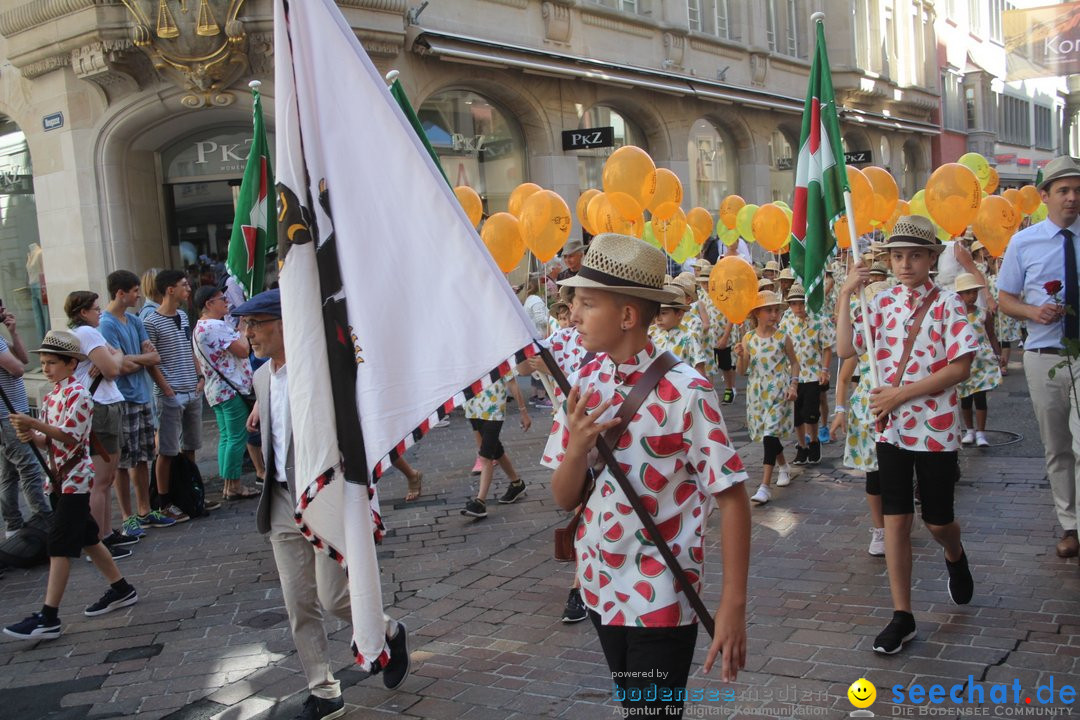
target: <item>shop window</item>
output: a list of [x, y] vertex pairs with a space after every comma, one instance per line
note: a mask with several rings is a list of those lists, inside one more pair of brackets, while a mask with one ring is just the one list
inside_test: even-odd
[[419, 119], [451, 185], [471, 187], [479, 193], [484, 203], [485, 215], [507, 210], [510, 193], [525, 180], [525, 145], [518, 124], [508, 113], [485, 97], [467, 90], [447, 90], [428, 98], [419, 109]]
[[715, 213], [724, 197], [735, 192], [737, 184], [734, 143], [711, 122], [701, 118], [693, 124], [689, 136], [688, 147], [691, 181], [689, 189], [689, 207], [703, 207]]
[[778, 129], [771, 134], [768, 146], [770, 165], [770, 201], [780, 200], [792, 204], [795, 173], [795, 158], [792, 146], [783, 132]]
[[[14, 123], [0, 116], [0, 305], [16, 317], [18, 331], [27, 349], [37, 347], [45, 333], [50, 329], [49, 304], [42, 254], [39, 239], [31, 160], [25, 136]], [[39, 366], [38, 355], [29, 353], [30, 367]], [[3, 332], [5, 341], [11, 339], [5, 328]]]
[[583, 190], [590, 188], [602, 189], [602, 180], [603, 166], [606, 159], [613, 151], [625, 145], [637, 146], [648, 152], [644, 134], [636, 125], [612, 108], [604, 106], [594, 106], [580, 115], [579, 128], [613, 127], [613, 147], [575, 151], [578, 157], [579, 187]]

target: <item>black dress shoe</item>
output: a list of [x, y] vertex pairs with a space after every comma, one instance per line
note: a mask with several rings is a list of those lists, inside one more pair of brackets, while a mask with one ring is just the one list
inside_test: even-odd
[[341, 696], [331, 699], [324, 699], [309, 695], [304, 704], [300, 713], [293, 720], [332, 720], [345, 714], [344, 700]]
[[384, 686], [392, 690], [398, 688], [408, 677], [410, 670], [410, 658], [407, 645], [407, 635], [405, 625], [399, 621], [397, 633], [389, 639], [390, 659], [387, 665], [382, 671]]

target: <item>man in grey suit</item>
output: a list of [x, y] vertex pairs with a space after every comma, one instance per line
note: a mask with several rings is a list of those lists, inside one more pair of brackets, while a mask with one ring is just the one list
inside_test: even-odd
[[[279, 290], [270, 290], [257, 295], [233, 310], [232, 315], [241, 319], [246, 336], [257, 357], [270, 359], [253, 375], [257, 403], [248, 420], [248, 430], [261, 432], [266, 475], [256, 517], [258, 532], [269, 534], [294, 641], [307, 678], [310, 693], [297, 720], [329, 720], [343, 716], [345, 710], [339, 683], [331, 673], [328, 642], [323, 623], [324, 611], [350, 622], [350, 602], [346, 575], [338, 563], [323, 552], [319, 552], [300, 531], [294, 519], [296, 491], [284, 343]], [[391, 690], [400, 686], [410, 672], [405, 626], [385, 615], [391, 658], [382, 672], [385, 686]]]

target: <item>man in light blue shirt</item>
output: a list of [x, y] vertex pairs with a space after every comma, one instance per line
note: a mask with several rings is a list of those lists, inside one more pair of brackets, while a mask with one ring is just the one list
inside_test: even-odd
[[1073, 388], [1071, 374], [1065, 367], [1050, 374], [1063, 360], [1064, 337], [1080, 341], [1080, 245], [1080, 163], [1067, 155], [1055, 159], [1046, 166], [1044, 179], [1038, 188], [1049, 212], [1047, 219], [1016, 234], [1007, 248], [998, 277], [999, 307], [1006, 314], [1024, 321], [1028, 333], [1023, 361], [1029, 390], [1040, 430], [1056, 513], [1065, 533], [1056, 546], [1057, 556], [1065, 558], [1080, 556], [1076, 502], [1080, 492], [1080, 408], [1073, 405], [1072, 398], [1079, 388]]

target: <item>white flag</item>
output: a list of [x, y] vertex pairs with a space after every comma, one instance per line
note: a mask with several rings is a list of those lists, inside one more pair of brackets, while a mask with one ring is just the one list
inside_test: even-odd
[[374, 542], [381, 530], [374, 484], [391, 462], [443, 416], [507, 372], [512, 364], [537, 352], [533, 326], [333, 0], [275, 1], [275, 72], [279, 246], [286, 254], [280, 278], [298, 497], [297, 521], [313, 543], [339, 560], [350, 574], [355, 659], [368, 670], [380, 668], [388, 659]]

